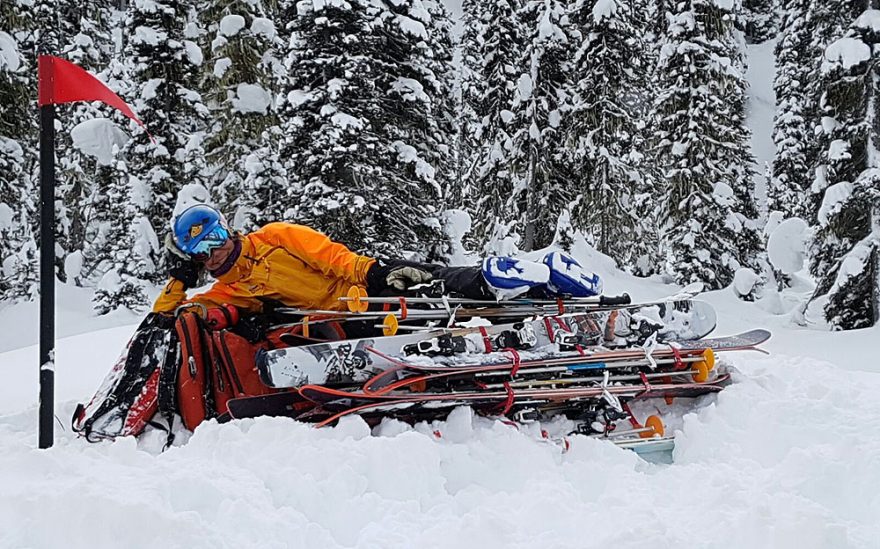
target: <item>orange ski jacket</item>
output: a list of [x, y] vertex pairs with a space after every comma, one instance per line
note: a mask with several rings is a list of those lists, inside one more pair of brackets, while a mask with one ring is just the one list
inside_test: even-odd
[[209, 308], [229, 304], [250, 312], [261, 312], [264, 300], [272, 300], [291, 307], [332, 310], [346, 310], [346, 304], [337, 299], [346, 295], [351, 286], [366, 287], [366, 275], [375, 260], [352, 252], [343, 245], [332, 241], [325, 235], [306, 226], [279, 222], [268, 224], [255, 232], [241, 236], [241, 253], [230, 270], [219, 277], [209, 290], [187, 299], [182, 282], [172, 278], [154, 304], [153, 312], [172, 312], [180, 305], [194, 303], [203, 305]]

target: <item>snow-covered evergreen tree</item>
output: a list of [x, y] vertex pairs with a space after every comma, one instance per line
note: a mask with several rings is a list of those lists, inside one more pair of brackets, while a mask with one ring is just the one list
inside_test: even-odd
[[[211, 43], [205, 47], [209, 54], [206, 63], [207, 80], [205, 97], [211, 111], [211, 127], [204, 145], [212, 181], [212, 193], [223, 211], [232, 212], [242, 209], [242, 218], [249, 218], [245, 213], [256, 214], [262, 222], [266, 204], [259, 194], [260, 176], [246, 168], [248, 157], [258, 148], [262, 159], [270, 165], [279, 165], [278, 158], [271, 158], [271, 153], [279, 150], [275, 99], [279, 76], [283, 66], [279, 57], [280, 39], [272, 15], [265, 3], [240, 0], [214, 0], [200, 15], [200, 23]], [[248, 187], [258, 192], [243, 192], [245, 178], [251, 178]]]
[[512, 137], [525, 119], [514, 116], [513, 105], [517, 80], [523, 72], [521, 55], [526, 37], [526, 32], [519, 18], [520, 4], [519, 0], [499, 0], [492, 2], [465, 1], [463, 5], [467, 24], [462, 47], [466, 73], [463, 85], [463, 101], [466, 105], [466, 112], [473, 113], [473, 122], [465, 129], [466, 135], [463, 140], [472, 156], [465, 174], [468, 183], [463, 194], [463, 200], [472, 218], [472, 229], [469, 236], [474, 247], [489, 253], [498, 253], [497, 244], [515, 230], [514, 225], [519, 216], [512, 200], [516, 178], [512, 167], [514, 148]]
[[512, 110], [517, 118], [516, 133], [512, 135], [513, 146], [512, 165], [516, 173], [516, 185], [514, 191], [520, 226], [523, 232], [522, 249], [531, 250], [544, 247], [552, 243], [558, 219], [571, 205], [575, 192], [571, 184], [572, 174], [565, 150], [565, 117], [570, 109], [570, 67], [568, 51], [571, 46], [568, 17], [565, 3], [558, 0], [528, 0], [520, 11], [527, 37], [520, 64], [523, 72], [517, 78]]
[[823, 131], [820, 141], [822, 147], [821, 164], [817, 172], [823, 179], [816, 187], [823, 187], [822, 202], [817, 213], [818, 226], [811, 251], [811, 271], [818, 281], [814, 296], [828, 296], [824, 314], [831, 325], [839, 329], [854, 329], [876, 324], [880, 311], [880, 180], [880, 143], [877, 94], [880, 89], [880, 78], [876, 66], [879, 57], [875, 52], [880, 40], [880, 10], [867, 10], [856, 19], [847, 33], [827, 46], [821, 66], [821, 87], [824, 91], [820, 101]]
[[[127, 284], [129, 278], [159, 282], [167, 277], [164, 267], [165, 252], [158, 242], [168, 229], [178, 188], [184, 183], [199, 182], [204, 166], [193, 136], [204, 130], [203, 123], [207, 110], [195, 88], [201, 53], [196, 44], [185, 36], [186, 23], [191, 12], [188, 2], [164, 0], [136, 0], [128, 5], [124, 26], [128, 41], [125, 46], [126, 74], [130, 86], [125, 97], [146, 125], [155, 140], [151, 140], [143, 129], [132, 125], [133, 136], [122, 152], [126, 161], [113, 190], [107, 189], [124, 201], [115, 211], [125, 216], [117, 218], [109, 215], [106, 222], [127, 231], [128, 238], [106, 238], [106, 248], [96, 254], [98, 264], [111, 264], [111, 272], [105, 274], [103, 288], [110, 288], [95, 295], [96, 309], [109, 310], [121, 305], [134, 309], [140, 294], [136, 292], [126, 293], [124, 284], [109, 284], [108, 280], [118, 278]], [[128, 262], [124, 266], [116, 259], [129, 254]]]
[[[125, 120], [121, 115], [115, 115], [112, 109], [100, 104], [76, 103], [66, 107], [61, 107], [58, 119], [61, 129], [56, 136], [58, 159], [57, 175], [58, 197], [56, 212], [58, 226], [57, 245], [58, 276], [62, 280], [68, 280], [68, 273], [76, 284], [82, 283], [80, 268], [84, 251], [88, 247], [90, 234], [94, 232], [95, 201], [99, 199], [100, 191], [97, 185], [99, 164], [109, 165], [112, 151], [103, 150], [86, 152], [75, 146], [73, 136], [96, 143], [95, 139], [88, 139], [100, 130], [122, 138], [122, 130], [108, 123], [108, 119]], [[66, 19], [69, 32], [62, 37], [61, 56], [95, 74], [100, 74], [106, 67], [115, 51], [112, 36], [114, 20], [113, 1], [97, 0], [86, 4], [70, 4], [59, 14]]]
[[761, 43], [774, 37], [777, 32], [777, 2], [784, 2], [787, 0], [743, 0], [742, 5], [743, 19], [742, 24], [745, 34], [746, 39], [751, 43]]
[[[818, 212], [823, 202], [825, 189], [836, 179], [857, 177], [858, 172], [845, 175], [830, 173], [833, 169], [835, 152], [829, 146], [840, 139], [841, 132], [846, 133], [850, 130], [836, 124], [833, 117], [827, 116], [826, 81], [822, 76], [821, 67], [828, 47], [846, 34], [850, 26], [866, 6], [863, 1], [851, 2], [844, 0], [814, 0], [808, 11], [810, 34], [809, 54], [814, 61], [813, 68], [813, 76], [807, 86], [811, 111], [815, 150], [814, 172], [806, 207], [809, 223], [816, 223]], [[846, 164], [839, 169], [847, 169]]]
[[29, 6], [19, 0], [12, 0], [0, 3], [0, 299], [7, 300], [35, 297], [37, 290], [37, 250], [34, 231], [37, 218], [38, 192], [33, 168], [36, 162], [36, 131], [33, 123], [29, 123], [33, 118], [35, 99], [35, 62]]
[[292, 32], [291, 51], [285, 63], [291, 73], [283, 91], [286, 101], [283, 111], [285, 141], [281, 149], [295, 190], [293, 218], [325, 232], [354, 249], [386, 256], [413, 255], [424, 258], [438, 242], [438, 203], [441, 193], [432, 156], [427, 153], [437, 124], [433, 118], [437, 89], [422, 44], [428, 42], [429, 13], [415, 0], [400, 1], [388, 5], [358, 0], [345, 2], [318, 2], [313, 0], [293, 3], [287, 7]]
[[720, 288], [729, 284], [739, 267], [756, 267], [761, 241], [752, 216], [756, 208], [749, 191], [753, 184], [749, 167], [752, 163], [744, 117], [745, 82], [740, 62], [741, 54], [734, 32], [735, 14], [710, 0], [691, 0], [679, 4], [679, 10], [670, 18], [657, 72], [658, 97], [654, 112], [654, 156], [663, 168], [667, 187], [661, 213], [665, 222], [664, 242], [667, 253], [667, 270], [681, 283], [701, 281], [711, 288]]
[[779, 39], [775, 48], [777, 69], [774, 85], [777, 101], [773, 137], [777, 152], [773, 164], [773, 171], [768, 190], [768, 206], [770, 211], [780, 211], [787, 217], [807, 217], [807, 194], [813, 179], [813, 168], [816, 160], [813, 110], [810, 101], [809, 84], [815, 77], [818, 65], [810, 50], [811, 30], [809, 11], [812, 0], [783, 0], [780, 9], [781, 19]]
[[639, 195], [644, 189], [646, 176], [637, 169], [638, 158], [632, 149], [639, 141], [638, 108], [643, 80], [638, 77], [645, 74], [645, 44], [640, 40], [644, 30], [630, 5], [616, 0], [580, 0], [575, 4], [572, 19], [579, 43], [574, 55], [573, 74], [573, 105], [568, 128], [568, 153], [572, 156], [575, 178], [571, 183], [581, 195], [574, 213], [573, 226], [582, 231], [594, 247], [615, 259], [622, 265], [635, 265], [639, 258], [647, 255], [645, 234], [658, 233], [651, 218], [638, 211]]
[[106, 314], [119, 308], [125, 308], [135, 311], [144, 311], [148, 303], [146, 280], [156, 267], [153, 258], [159, 246], [158, 238], [147, 216], [147, 199], [150, 192], [148, 185], [132, 174], [127, 174], [127, 167], [124, 162], [118, 161], [116, 171], [119, 176], [112, 185], [104, 189], [108, 201], [102, 204], [104, 217], [113, 221], [102, 224], [100, 238], [105, 244], [101, 258], [101, 265], [104, 273], [97, 285], [92, 303], [98, 314]]

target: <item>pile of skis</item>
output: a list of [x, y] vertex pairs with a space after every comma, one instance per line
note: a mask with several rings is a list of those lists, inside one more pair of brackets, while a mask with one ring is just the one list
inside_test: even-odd
[[[343, 314], [330, 311], [287, 311], [308, 316], [300, 321], [309, 344], [261, 352], [257, 362], [262, 381], [280, 391], [271, 395], [233, 399], [228, 404], [231, 418], [281, 414], [325, 426], [354, 413], [375, 424], [388, 416], [409, 422], [440, 420], [456, 407], [469, 406], [477, 413], [523, 423], [548, 420], [561, 415], [574, 423], [574, 432], [609, 439], [628, 448], [647, 450], [671, 444], [660, 416], [636, 417], [631, 404], [647, 399], [693, 398], [721, 391], [731, 376], [716, 364], [716, 352], [755, 349], [771, 336], [766, 330], [755, 330], [729, 337], [707, 338], [717, 322], [713, 307], [688, 295], [648, 303], [630, 304], [628, 296], [553, 300], [517, 300], [491, 303], [449, 298], [366, 298], [355, 293], [348, 298], [350, 311]], [[386, 335], [370, 338], [315, 342], [311, 334], [321, 333], [322, 324], [331, 320], [378, 323]], [[384, 311], [367, 311], [367, 306], [384, 307]]]

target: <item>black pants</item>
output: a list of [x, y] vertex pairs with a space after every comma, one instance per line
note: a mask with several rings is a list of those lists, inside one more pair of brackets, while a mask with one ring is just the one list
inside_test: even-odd
[[442, 280], [446, 293], [458, 295], [467, 298], [481, 300], [494, 300], [495, 296], [490, 291], [483, 275], [481, 267], [451, 267], [436, 265], [427, 265], [435, 280]]

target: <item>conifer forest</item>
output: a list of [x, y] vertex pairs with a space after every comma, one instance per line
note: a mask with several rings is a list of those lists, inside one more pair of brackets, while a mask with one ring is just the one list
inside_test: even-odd
[[[121, 114], [96, 102], [59, 107], [57, 124], [56, 271], [59, 281], [95, 289], [93, 306], [100, 315], [121, 307], [143, 311], [149, 306], [148, 289], [167, 280], [164, 240], [180, 190], [185, 188], [218, 206], [237, 230], [248, 231], [274, 220], [310, 225], [361, 253], [436, 262], [448, 261], [454, 244], [477, 256], [513, 254], [584, 241], [628, 272], [716, 290], [749, 276], [756, 282], [743, 299], [754, 299], [761, 287], [783, 288], [794, 274], [772, 261], [773, 247], [803, 243], [804, 265], [816, 285], [807, 301], [823, 300], [824, 319], [833, 330], [874, 326], [880, 313], [880, 66], [880, 1], [871, 0], [462, 0], [211, 0], [0, 0], [0, 301], [32, 300], [37, 293], [39, 217], [37, 55], [44, 51], [76, 63], [97, 76], [132, 106], [155, 140]], [[772, 162], [761, 165], [754, 159], [747, 119], [746, 47], [769, 42], [775, 43], [775, 117], [769, 121], [776, 150]]]

